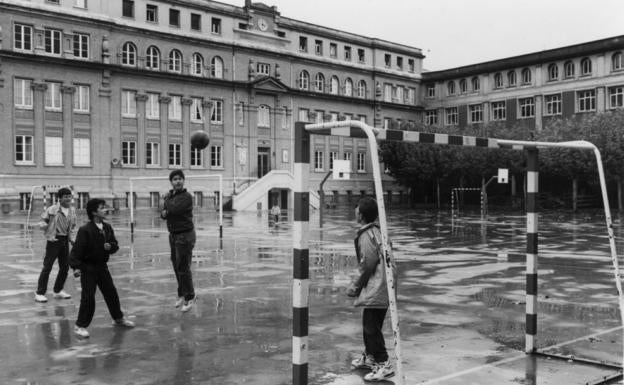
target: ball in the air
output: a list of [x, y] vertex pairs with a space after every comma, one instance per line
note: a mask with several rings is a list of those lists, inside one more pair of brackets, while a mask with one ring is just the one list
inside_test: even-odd
[[209, 143], [209, 138], [208, 134], [204, 131], [199, 130], [194, 132], [193, 132], [191, 136], [191, 145], [193, 149], [203, 149], [207, 147]]

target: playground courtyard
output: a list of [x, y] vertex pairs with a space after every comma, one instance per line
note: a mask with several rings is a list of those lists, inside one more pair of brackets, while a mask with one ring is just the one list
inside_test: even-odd
[[[121, 384], [126, 385], [246, 384], [275, 385], [291, 383], [292, 212], [276, 227], [269, 223], [267, 213], [225, 213], [222, 241], [219, 237], [217, 214], [213, 211], [196, 212], [198, 236], [193, 267], [198, 304], [192, 311], [182, 314], [175, 307], [175, 281], [170, 264], [166, 227], [153, 211], [138, 211], [136, 229], [132, 243], [127, 211], [113, 214], [110, 218], [122, 247], [109, 264], [126, 315], [138, 325], [128, 330], [114, 328], [99, 291], [90, 339], [78, 339], [73, 333], [80, 294], [79, 284], [70, 275], [65, 288], [74, 297], [69, 300], [52, 299], [51, 289], [57, 268], [52, 271], [47, 304], [34, 303], [33, 296], [45, 246], [41, 232], [24, 230], [25, 216], [4, 216], [0, 221], [0, 384], [13, 385]], [[540, 214], [538, 314], [537, 347], [561, 355], [563, 359], [525, 354], [525, 218], [522, 212], [491, 212], [483, 223], [477, 213], [464, 212], [454, 220], [449, 213], [391, 206], [388, 211], [389, 231], [399, 269], [398, 299], [406, 384], [597, 384], [618, 372], [600, 363], [620, 364], [622, 357], [622, 330], [604, 216], [599, 212], [573, 214], [557, 212]], [[354, 309], [344, 292], [356, 263], [352, 241], [355, 229], [352, 205], [344, 205], [327, 211], [320, 229], [318, 212], [311, 213], [310, 254], [309, 384], [346, 385], [363, 384], [362, 373], [350, 371], [350, 360], [362, 351], [360, 310]], [[622, 220], [614, 218], [618, 251], [624, 250]], [[392, 347], [389, 314], [386, 323], [386, 345]], [[597, 364], [577, 362], [575, 358], [585, 358]]]

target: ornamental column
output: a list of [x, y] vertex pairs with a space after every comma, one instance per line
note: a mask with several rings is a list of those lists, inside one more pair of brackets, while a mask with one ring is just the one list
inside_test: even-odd
[[144, 94], [136, 94], [137, 108], [137, 168], [145, 168], [145, 136], [146, 102], [148, 99], [148, 95]]
[[168, 150], [167, 152], [168, 144], [168, 106], [171, 101], [171, 97], [165, 96], [159, 97], [160, 109], [160, 155], [160, 163], [161, 167], [166, 168], [168, 167], [168, 156], [167, 158]]
[[62, 117], [64, 125], [63, 126], [63, 164], [66, 166], [73, 166], [73, 104], [74, 106], [73, 96], [76, 90], [76, 86], [61, 86], [60, 90], [62, 94]]
[[193, 103], [192, 99], [188, 98], [181, 98], [182, 110], [182, 143], [180, 147], [181, 149], [181, 168], [190, 167], [190, 107]]
[[33, 83], [31, 84], [31, 88], [34, 92], [33, 99], [34, 135], [33, 141], [34, 157], [34, 161], [35, 165], [42, 166], [44, 165], [45, 153], [45, 144], [44, 140], [45, 136], [44, 121], [44, 95], [48, 87], [48, 85], [44, 83]]

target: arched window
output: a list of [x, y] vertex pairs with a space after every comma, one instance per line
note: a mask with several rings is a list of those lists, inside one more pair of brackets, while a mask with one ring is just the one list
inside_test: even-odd
[[467, 84], [466, 79], [461, 79], [459, 82], [459, 92], [463, 94], [463, 93], [467, 93]]
[[508, 86], [516, 86], [517, 81], [516, 72], [514, 71], [509, 71], [507, 75], [508, 82]]
[[170, 51], [169, 58], [169, 63], [168, 67], [169, 71], [179, 73], [183, 72], [182, 71], [182, 56], [181, 52], [175, 49]]
[[581, 60], [581, 75], [591, 75], [592, 71], [592, 64], [591, 59], [587, 58], [585, 58]]
[[333, 94], [339, 94], [339, 80], [337, 76], [332, 76], [330, 80], [330, 93]]
[[203, 74], [204, 60], [201, 54], [197, 53], [193, 53], [192, 64], [192, 74], [196, 76], [202, 76]]
[[304, 70], [300, 72], [298, 80], [298, 88], [302, 90], [308, 90], [309, 88], [309, 75], [307, 71]]
[[146, 68], [150, 69], [151, 70], [159, 70], [160, 68], [160, 53], [157, 47], [153, 46], [151, 46], [147, 49], [146, 56]]
[[449, 96], [454, 95], [455, 95], [456, 90], [455, 89], [455, 82], [453, 81], [449, 81], [447, 84], [447, 93]]
[[358, 97], [362, 98], [366, 98], [367, 88], [366, 83], [364, 80], [360, 80], [358, 83]]
[[223, 78], [223, 61], [220, 57], [216, 56], [212, 58], [211, 63], [211, 77], [220, 79]]
[[503, 77], [501, 73], [496, 73], [494, 76], [494, 88], [496, 89], [503, 88], [504, 83], [503, 82]]
[[521, 75], [522, 77], [522, 84], [530, 84], [532, 80], [531, 71], [529, 68], [524, 68], [522, 71]]
[[476, 76], [471, 79], [472, 92], [478, 92], [480, 89], [480, 79]]
[[322, 73], [317, 73], [315, 76], [314, 87], [314, 91], [319, 92], [324, 92], [324, 85], [325, 79]]
[[122, 50], [122, 65], [132, 66], [136, 66], [137, 63], [136, 58], [137, 60], [136, 53], [136, 47], [133, 43], [129, 42], [127, 42], [123, 45]]
[[270, 107], [266, 105], [260, 105], [258, 108], [258, 126], [261, 127], [270, 127]]
[[624, 69], [623, 57], [622, 52], [617, 52], [612, 55], [611, 66], [612, 71], [615, 71]]
[[559, 69], [557, 64], [555, 63], [553, 63], [548, 66], [548, 79], [549, 81], [553, 81], [558, 80], [559, 76]]
[[573, 78], [575, 74], [575, 65], [573, 61], [567, 61], [564, 65], [564, 74], [565, 78]]
[[349, 78], [348, 77], [345, 81], [345, 92], [344, 92], [346, 96], [353, 96], [353, 83], [351, 79]]

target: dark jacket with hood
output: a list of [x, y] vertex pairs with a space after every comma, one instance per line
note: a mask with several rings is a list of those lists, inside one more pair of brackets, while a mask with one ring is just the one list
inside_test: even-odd
[[[70, 254], [70, 266], [74, 269], [83, 269], [89, 266], [105, 266], [109, 259], [109, 256], [119, 250], [119, 246], [112, 228], [108, 223], [103, 222], [103, 228], [101, 231], [92, 220], [79, 228], [75, 243]], [[108, 242], [111, 246], [110, 250], [104, 250], [104, 244]]]

